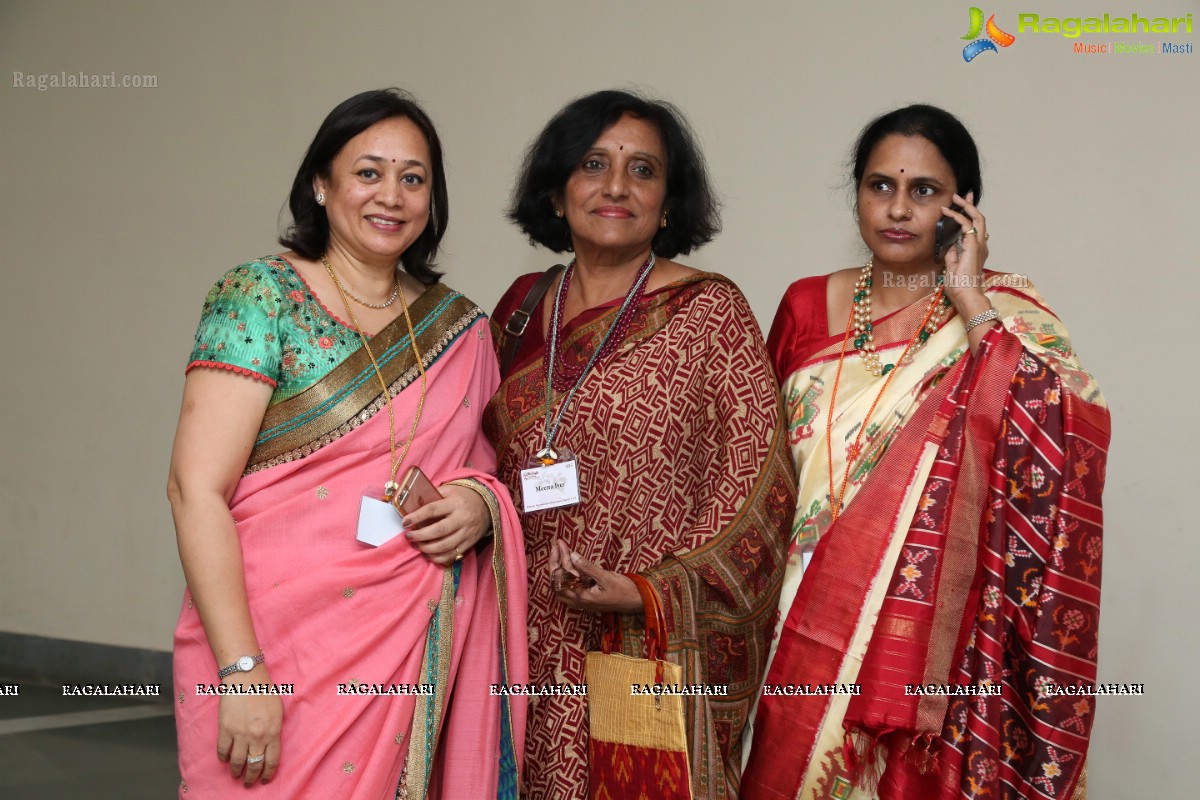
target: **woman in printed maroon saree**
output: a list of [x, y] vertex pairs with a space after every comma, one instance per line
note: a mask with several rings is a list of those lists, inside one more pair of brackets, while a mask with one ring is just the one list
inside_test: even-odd
[[[533, 312], [515, 359], [485, 414], [485, 428], [497, 448], [501, 475], [522, 507], [522, 470], [543, 447], [572, 452], [577, 461], [580, 502], [530, 512], [521, 515], [530, 560], [530, 680], [539, 685], [583, 684], [585, 653], [600, 648], [601, 611], [621, 612], [626, 654], [641, 656], [643, 603], [628, 573], [647, 579], [665, 611], [669, 659], [683, 666], [684, 682], [728, 686], [728, 696], [688, 698], [685, 707], [692, 793], [697, 798], [736, 798], [742, 728], [761, 681], [772, 614], [776, 608], [794, 481], [784, 441], [776, 386], [756, 321], [742, 295], [726, 277], [690, 269], [667, 259], [707, 242], [717, 231], [716, 209], [698, 150], [672, 109], [622, 92], [600, 92], [570, 103], [548, 126], [530, 150], [525, 173], [515, 193], [512, 217], [533, 240], [557, 252], [573, 249], [576, 259]], [[589, 796], [587, 697], [531, 698], [524, 796], [541, 800], [574, 800]], [[657, 798], [688, 776], [630, 758], [623, 773], [600, 776], [617, 796]], [[540, 275], [518, 278], [500, 302], [492, 321], [499, 336]], [[621, 760], [607, 751], [591, 763], [594, 774]], [[547, 426], [547, 374], [553, 417]]]
[[[1096, 676], [1101, 543], [1101, 497], [1110, 418], [1095, 382], [1081, 367], [1062, 324], [1024, 276], [983, 271], [988, 233], [977, 203], [982, 193], [978, 156], [970, 135], [952, 115], [930, 106], [913, 106], [883, 115], [864, 130], [857, 147], [854, 170], [860, 231], [872, 254], [865, 266], [796, 282], [787, 292], [767, 340], [783, 389], [800, 489], [778, 627], [762, 697], [757, 707], [743, 786], [744, 798], [1068, 798], [1082, 796], [1095, 698], [1057, 691], [1057, 687], [1091, 687]], [[947, 231], [935, 256], [938, 219], [962, 226], [957, 247]]]

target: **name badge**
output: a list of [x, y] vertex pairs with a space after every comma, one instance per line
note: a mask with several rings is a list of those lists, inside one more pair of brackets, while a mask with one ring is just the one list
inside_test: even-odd
[[577, 461], [573, 458], [546, 465], [540, 465], [521, 470], [521, 477], [523, 504], [525, 513], [572, 505], [580, 502]]
[[364, 495], [361, 502], [356, 537], [358, 541], [371, 546], [380, 546], [406, 530], [402, 517], [391, 503], [379, 500], [375, 497]]

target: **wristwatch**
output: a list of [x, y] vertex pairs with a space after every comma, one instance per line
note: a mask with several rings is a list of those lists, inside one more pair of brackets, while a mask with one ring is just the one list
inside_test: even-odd
[[257, 665], [264, 663], [265, 659], [263, 652], [261, 651], [255, 656], [246, 655], [241, 657], [234, 663], [218, 670], [218, 680], [222, 679], [236, 672], [249, 672]]

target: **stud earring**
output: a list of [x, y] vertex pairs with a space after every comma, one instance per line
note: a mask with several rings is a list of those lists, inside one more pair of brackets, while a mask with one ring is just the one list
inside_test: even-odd
[[666, 213], [664, 213], [661, 219], [660, 224], [660, 228], [666, 228], [668, 224], [668, 217]]
[[318, 192], [315, 197], [315, 200], [318, 205], [323, 207], [325, 204], [325, 196], [323, 192]]
[[564, 215], [563, 209], [555, 207], [555, 216], [558, 218], [562, 218]]

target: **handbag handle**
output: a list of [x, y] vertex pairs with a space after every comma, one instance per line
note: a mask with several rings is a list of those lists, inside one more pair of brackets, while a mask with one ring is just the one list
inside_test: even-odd
[[[655, 682], [661, 684], [664, 679], [664, 664], [662, 657], [666, 650], [667, 643], [665, 617], [659, 598], [647, 580], [638, 574], [626, 574], [634, 583], [642, 599], [645, 618], [644, 657], [657, 663]], [[602, 652], [609, 654], [623, 649], [623, 637], [617, 614], [607, 612], [604, 616], [604, 631], [602, 641]]]

